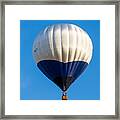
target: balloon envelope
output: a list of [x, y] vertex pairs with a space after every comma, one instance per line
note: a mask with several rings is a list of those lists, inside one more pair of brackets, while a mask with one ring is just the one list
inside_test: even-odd
[[69, 87], [75, 80], [77, 78], [78, 78], [88, 65], [92, 57], [92, 53], [93, 47], [92, 42], [89, 36], [84, 30], [77, 26], [72, 24], [57, 24], [46, 27], [43, 31], [41, 31], [35, 40], [33, 46], [33, 55], [37, 65], [40, 70], [61, 89], [61, 90], [66, 91]]

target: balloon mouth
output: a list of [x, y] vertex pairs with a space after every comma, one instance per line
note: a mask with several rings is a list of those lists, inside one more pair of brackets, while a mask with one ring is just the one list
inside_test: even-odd
[[62, 77], [64, 76], [59, 76], [54, 79], [55, 84], [57, 84], [58, 85], [59, 83], [59, 86], [63, 92], [67, 91], [67, 90], [71, 84], [72, 84], [74, 80], [72, 76]]

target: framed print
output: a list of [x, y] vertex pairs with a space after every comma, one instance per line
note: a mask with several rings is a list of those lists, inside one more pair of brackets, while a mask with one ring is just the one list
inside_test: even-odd
[[2, 20], [2, 29], [1, 33], [2, 37], [1, 42], [1, 89], [1, 118], [18, 119], [33, 118], [31, 119], [46, 118], [46, 119], [53, 118], [77, 118], [82, 119], [86, 118], [93, 119], [101, 118], [103, 119], [108, 118], [119, 119], [119, 99], [118, 95], [119, 73], [119, 22], [119, 2], [115, 1], [94, 1], [76, 1], [56, 2], [58, 1], [35, 2], [31, 1], [25, 2], [2, 2], [2, 12], [1, 16]]

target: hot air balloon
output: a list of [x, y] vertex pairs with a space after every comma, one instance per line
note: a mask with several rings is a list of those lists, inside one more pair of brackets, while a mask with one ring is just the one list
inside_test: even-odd
[[67, 90], [74, 81], [81, 75], [88, 65], [89, 64], [92, 57], [93, 46], [90, 38], [86, 31], [83, 30], [83, 29], [76, 25], [72, 24], [54, 24], [47, 27], [39, 33], [33, 44], [33, 56], [38, 67], [48, 78], [52, 81], [63, 91], [62, 98], [63, 100], [67, 100]]

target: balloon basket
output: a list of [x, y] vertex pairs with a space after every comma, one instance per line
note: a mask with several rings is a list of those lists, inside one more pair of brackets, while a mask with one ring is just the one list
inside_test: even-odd
[[67, 96], [66, 92], [63, 92], [62, 96], [62, 100], [68, 100], [68, 96]]

